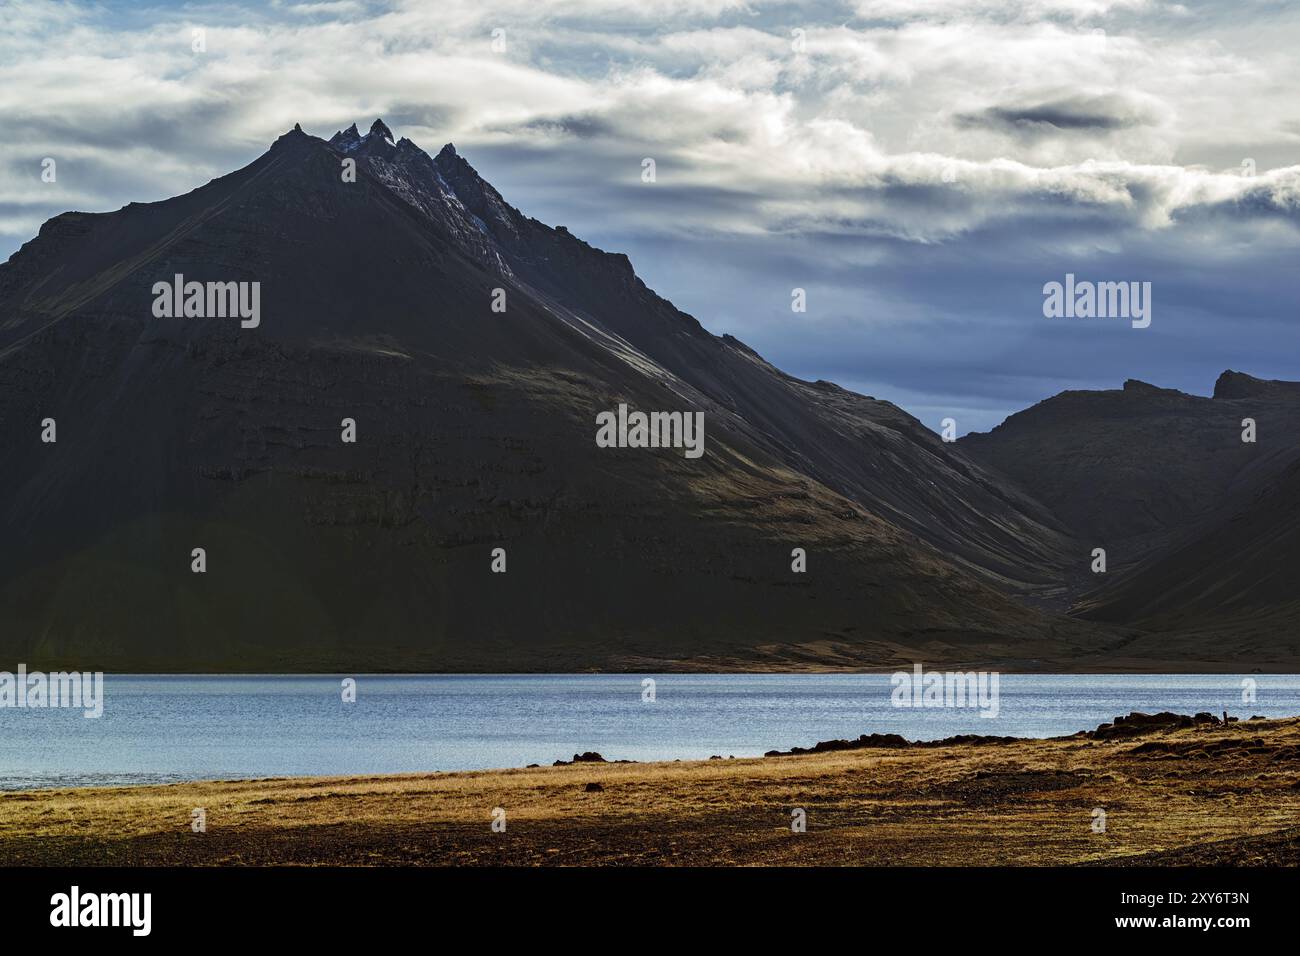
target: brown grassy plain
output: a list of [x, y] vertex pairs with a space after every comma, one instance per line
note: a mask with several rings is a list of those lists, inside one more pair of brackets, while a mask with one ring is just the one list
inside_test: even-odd
[[[588, 764], [508, 770], [362, 777], [270, 779], [138, 787], [31, 791], [0, 795], [0, 865], [82, 864], [129, 865], [926, 865], [1159, 864], [1296, 865], [1300, 860], [1300, 718], [1152, 731], [1127, 739], [1074, 738], [885, 749], [875, 748], [779, 757], [642, 764]], [[191, 831], [191, 809], [206, 808], [207, 832]], [[489, 824], [495, 807], [506, 809], [506, 832], [494, 833]], [[807, 812], [807, 833], [790, 831], [795, 807]], [[1094, 807], [1107, 812], [1105, 833], [1091, 829]]]

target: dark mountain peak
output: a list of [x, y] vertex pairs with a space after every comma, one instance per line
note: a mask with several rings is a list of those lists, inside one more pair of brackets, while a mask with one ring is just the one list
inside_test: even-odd
[[960, 440], [969, 444], [981, 442], [988, 437], [1001, 434], [1004, 439], [1008, 434], [1022, 428], [1055, 428], [1063, 424], [1072, 425], [1091, 420], [1099, 415], [1108, 416], [1131, 414], [1139, 403], [1149, 407], [1155, 399], [1160, 407], [1172, 404], [1203, 402], [1207, 404], [1209, 400], [1186, 394], [1176, 389], [1165, 388], [1137, 379], [1126, 379], [1121, 389], [1065, 389], [1009, 416], [1000, 424], [987, 433], [972, 432]]
[[328, 141], [329, 145], [344, 152], [391, 153], [394, 147], [392, 132], [381, 119], [375, 119], [366, 135], [361, 135], [355, 122], [346, 129], [335, 133]]
[[[1191, 395], [1178, 389], [1159, 386], [1137, 379], [1127, 379], [1123, 385], [1120, 395], [1126, 398], [1131, 397], [1136, 397], [1144, 399], [1158, 398], [1173, 402], [1182, 402], [1189, 401], [1198, 403], [1206, 401], [1203, 397]], [[1111, 395], [1117, 394], [1111, 391]]]
[[[471, 257], [495, 271], [513, 272], [522, 261], [538, 264], [550, 272], [558, 268], [575, 274], [591, 268], [622, 285], [633, 283], [636, 274], [627, 255], [602, 251], [572, 235], [565, 226], [550, 227], [523, 215], [456, 150], [454, 143], [446, 143], [433, 158], [406, 136], [394, 143], [391, 131], [381, 119], [376, 119], [367, 134], [359, 136], [356, 124], [334, 134], [327, 143], [332, 148], [365, 161], [367, 170], [401, 199], [444, 226], [460, 240]], [[592, 281], [596, 276], [587, 274], [584, 281]], [[507, 259], [521, 260], [509, 265]]]
[[489, 188], [491, 188], [466, 159], [457, 152], [453, 144], [448, 143], [439, 152], [435, 158], [435, 163], [444, 175], [462, 178], [466, 180], [476, 180]]
[[496, 194], [496, 191], [455, 148], [453, 144], [448, 143], [439, 152], [435, 158], [435, 163], [444, 174], [478, 182], [487, 189]]
[[523, 219], [522, 214], [508, 204], [498, 191], [486, 180], [461, 156], [457, 153], [453, 144], [448, 143], [439, 152], [434, 160], [434, 164], [443, 180], [449, 185], [465, 208], [484, 222], [498, 235], [517, 236]]
[[1159, 387], [1143, 381], [1135, 379], [1127, 379], [1123, 385], [1123, 390], [1127, 392], [1152, 392], [1163, 391]]
[[1231, 399], [1247, 397], [1256, 392], [1262, 381], [1250, 375], [1226, 369], [1217, 379], [1214, 388], [1212, 398], [1217, 399]]
[[283, 149], [288, 146], [298, 146], [312, 139], [314, 139], [302, 130], [300, 124], [295, 124], [293, 128], [286, 132], [276, 139], [271, 148], [271, 152], [276, 152]]
[[1300, 382], [1260, 379], [1245, 373], [1229, 370], [1225, 370], [1216, 381], [1213, 394], [1214, 399], [1222, 400], [1267, 398], [1274, 399], [1300, 399]]
[[328, 141], [329, 145], [339, 148], [348, 149], [360, 142], [361, 137], [355, 122], [346, 129], [336, 132]]

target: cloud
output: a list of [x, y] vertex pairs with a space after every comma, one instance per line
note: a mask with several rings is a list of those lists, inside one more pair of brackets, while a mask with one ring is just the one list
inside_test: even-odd
[[909, 20], [926, 19], [935, 20], [983, 18], [1005, 21], [1059, 18], [1075, 21], [1092, 20], [1115, 13], [1166, 8], [1176, 10], [1181, 9], [1175, 4], [1164, 5], [1154, 0], [860, 0], [856, 5], [857, 14], [866, 19]]
[[[931, 406], [998, 409], [1042, 397], [1045, 376], [1067, 384], [1139, 377], [1157, 380], [1173, 359], [1220, 353], [1254, 329], [1275, 330], [1285, 288], [1252, 265], [1248, 315], [1220, 328], [1206, 318], [1184, 324], [1187, 342], [1151, 335], [1167, 352], [1140, 347], [1126, 369], [1119, 351], [1081, 349], [1075, 335], [1032, 327], [1032, 304], [1043, 275], [1093, 267], [1159, 276], [1162, 286], [1199, 289], [1188, 314], [1228, 300], [1203, 288], [1239, 289], [1244, 249], [1251, 264], [1282, 263], [1296, 252], [1300, 111], [1290, 79], [1300, 14], [1269, 4], [1235, 10], [1128, 0], [782, 2], [715, 0], [489, 0], [440, 4], [367, 0], [249, 5], [115, 6], [10, 0], [0, 51], [0, 256], [34, 235], [42, 220], [67, 208], [101, 210], [182, 193], [253, 159], [296, 121], [319, 136], [378, 116], [432, 152], [450, 140], [518, 207], [605, 247], [626, 252], [651, 285], [718, 331], [731, 331], [799, 373], [891, 389]], [[806, 323], [794, 324], [786, 313], [791, 286], [817, 287]], [[44, 157], [58, 160], [57, 183], [39, 177]], [[644, 157], [657, 160], [657, 182], [639, 180]], [[1032, 376], [1007, 373], [1012, 359], [1038, 370]], [[1260, 364], [1287, 352], [1259, 346]], [[193, 30], [204, 29], [205, 50], [193, 50]]]
[[1080, 95], [1064, 96], [1055, 100], [1017, 105], [996, 105], [974, 113], [962, 114], [956, 118], [958, 123], [967, 126], [999, 129], [1022, 135], [1037, 136], [1076, 132], [1085, 133], [1125, 130], [1156, 123], [1155, 112], [1123, 94], [1105, 94], [1097, 96]]

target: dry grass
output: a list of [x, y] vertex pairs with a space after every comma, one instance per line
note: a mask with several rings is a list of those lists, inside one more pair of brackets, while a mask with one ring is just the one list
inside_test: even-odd
[[[536, 864], [1025, 865], [1103, 862], [1296, 864], [1300, 830], [1300, 718], [1158, 732], [1127, 740], [1072, 739], [893, 750], [879, 749], [758, 759], [646, 764], [590, 764], [517, 770], [366, 777], [282, 779], [12, 793], [0, 796], [0, 862], [11, 864]], [[190, 831], [191, 809], [207, 810], [207, 833]], [[807, 833], [791, 833], [791, 810], [807, 810]], [[507, 809], [507, 832], [490, 831], [492, 809]], [[1106, 833], [1091, 832], [1095, 807], [1107, 812]]]

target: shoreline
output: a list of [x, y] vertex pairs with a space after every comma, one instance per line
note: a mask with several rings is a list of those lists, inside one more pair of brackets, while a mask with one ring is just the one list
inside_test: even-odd
[[484, 668], [365, 670], [322, 665], [319, 669], [300, 669], [236, 671], [216, 667], [200, 670], [140, 669], [77, 665], [67, 661], [22, 661], [29, 672], [100, 672], [106, 677], [129, 678], [226, 678], [287, 677], [317, 678], [336, 677], [435, 677], [439, 678], [612, 676], [747, 676], [885, 675], [911, 670], [917, 662], [932, 670], [997, 672], [1004, 676], [1195, 676], [1300, 676], [1300, 654], [1253, 665], [1250, 669], [1232, 669], [1232, 661], [1157, 657], [1113, 658], [1103, 661], [1062, 659], [1018, 660], [974, 658], [965, 660], [937, 652], [929, 657], [844, 663], [808, 660], [683, 659], [632, 658], [611, 666], [569, 670], [540, 668], [511, 670]]
[[[0, 799], [9, 794], [129, 789], [133, 788], [178, 786], [187, 784], [256, 783], [310, 780], [338, 780], [461, 773], [498, 773], [582, 764], [636, 765], [647, 766], [729, 760], [749, 760], [846, 750], [888, 748], [893, 749], [1061, 740], [1095, 736], [1113, 724], [1104, 722], [1100, 727], [1049, 736], [990, 735], [968, 733], [933, 739], [907, 738], [895, 733], [869, 733], [853, 739], [829, 739], [804, 747], [796, 745], [785, 751], [773, 749], [749, 755], [719, 754], [704, 758], [667, 758], [648, 760], [608, 758], [596, 751], [575, 752], [568, 761], [562, 757], [542, 763], [535, 762], [520, 766], [479, 767], [367, 773], [270, 775], [266, 776], [237, 775], [217, 777], [196, 777], [157, 781], [52, 785], [11, 788], [0, 787]], [[1134, 717], [1150, 717], [1166, 722], [1177, 720], [1214, 724], [1224, 722], [1207, 711], [1191, 714], [1166, 711], [1149, 714], [1135, 711], [1126, 716], [1117, 716], [1113, 723], [1121, 723]], [[1300, 720], [1300, 714], [1271, 717], [1255, 715], [1245, 719], [1225, 713], [1226, 722], [1232, 724], [1276, 720]], [[169, 776], [160, 772], [152, 776]], [[356, 675], [361, 677], [382, 675]]]
[[[1300, 718], [1223, 722], [1153, 716], [1126, 719], [1066, 737], [950, 740], [926, 743], [824, 742], [799, 753], [753, 758], [643, 763], [581, 761], [560, 766], [364, 776], [276, 778], [112, 787], [10, 791], [0, 796], [0, 854], [13, 865], [749, 865], [1008, 865], [1190, 863], [1300, 865]], [[795, 810], [805, 813], [806, 833], [790, 829]], [[204, 810], [205, 831], [194, 832], [192, 813]], [[497, 808], [504, 810], [505, 832], [491, 828]], [[1105, 832], [1094, 832], [1099, 810], [1104, 814]]]

